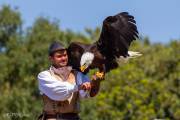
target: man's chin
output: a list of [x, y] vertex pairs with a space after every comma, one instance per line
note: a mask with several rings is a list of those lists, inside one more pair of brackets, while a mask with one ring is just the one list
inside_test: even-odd
[[62, 63], [58, 66], [63, 67], [67, 66], [67, 63]]

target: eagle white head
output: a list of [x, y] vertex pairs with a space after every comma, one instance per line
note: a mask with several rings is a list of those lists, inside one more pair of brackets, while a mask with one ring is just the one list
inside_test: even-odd
[[85, 70], [86, 69], [90, 66], [94, 59], [94, 54], [90, 52], [86, 52], [82, 54], [84, 55], [81, 56], [80, 65], [80, 69], [83, 73]]

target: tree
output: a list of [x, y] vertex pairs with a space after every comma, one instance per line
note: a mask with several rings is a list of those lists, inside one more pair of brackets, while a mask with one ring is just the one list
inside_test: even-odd
[[6, 47], [6, 46], [11, 37], [13, 37], [13, 36], [21, 31], [21, 27], [22, 23], [20, 16], [20, 13], [16, 10], [11, 9], [9, 6], [2, 6], [2, 9], [0, 11], [0, 46], [1, 50], [0, 48], [1, 51], [7, 48]]

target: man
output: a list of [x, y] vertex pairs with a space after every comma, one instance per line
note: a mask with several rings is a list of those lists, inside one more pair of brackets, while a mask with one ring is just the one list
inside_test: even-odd
[[71, 66], [67, 66], [68, 60], [67, 52], [66, 49], [61, 43], [57, 42], [54, 42], [50, 45], [49, 50], [49, 59], [51, 63], [51, 67], [47, 70], [43, 71], [38, 74], [39, 89], [43, 99], [44, 104], [43, 109], [43, 114], [38, 118], [41, 120], [78, 120], [80, 119], [78, 115], [79, 111], [80, 111], [79, 104], [79, 100], [83, 98], [91, 97], [95, 96], [98, 92], [100, 85], [100, 81], [97, 76], [94, 75], [91, 82], [90, 81], [88, 77], [80, 72], [77, 71], [72, 69]]

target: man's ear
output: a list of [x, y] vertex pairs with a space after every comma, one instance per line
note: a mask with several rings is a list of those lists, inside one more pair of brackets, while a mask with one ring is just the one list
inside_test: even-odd
[[49, 61], [52, 62], [53, 58], [52, 56], [49, 56]]

